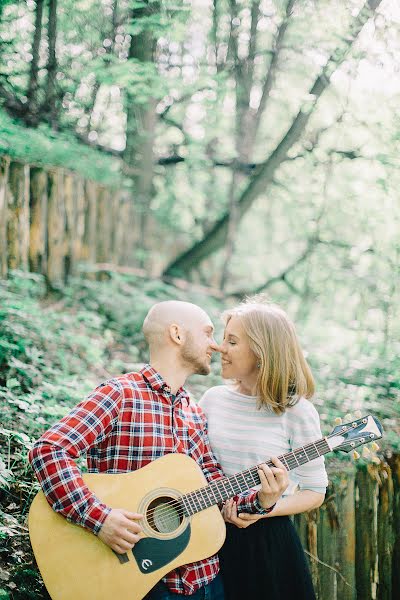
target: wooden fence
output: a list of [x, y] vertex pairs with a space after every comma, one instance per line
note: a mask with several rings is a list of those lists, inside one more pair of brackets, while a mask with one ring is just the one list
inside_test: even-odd
[[315, 588], [319, 600], [400, 600], [400, 455], [393, 455], [380, 465], [372, 464], [358, 464], [356, 470], [350, 465], [346, 468], [342, 463], [335, 468], [329, 468], [330, 484], [324, 504], [319, 510], [295, 516], [295, 523], [304, 547], [308, 555]]
[[70, 274], [74, 273], [78, 262], [126, 264], [132, 256], [134, 244], [134, 219], [132, 199], [123, 191], [111, 189], [95, 182], [83, 179], [80, 175], [57, 168], [43, 168], [33, 167], [0, 155], [0, 277], [6, 277], [9, 269], [28, 270], [44, 274], [52, 287], [63, 285]]

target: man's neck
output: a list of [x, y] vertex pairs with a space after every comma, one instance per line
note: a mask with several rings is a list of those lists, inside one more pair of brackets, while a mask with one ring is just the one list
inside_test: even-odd
[[172, 394], [175, 394], [184, 385], [187, 378], [191, 373], [177, 365], [177, 361], [158, 357], [150, 357], [150, 366], [155, 369], [162, 377], [171, 389]]

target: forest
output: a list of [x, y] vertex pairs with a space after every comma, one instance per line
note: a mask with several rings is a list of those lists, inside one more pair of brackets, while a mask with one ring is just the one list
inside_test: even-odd
[[[356, 466], [347, 456], [327, 459], [332, 487], [322, 508], [297, 523], [309, 552], [318, 600], [393, 600], [400, 597], [400, 317], [400, 237], [400, 5], [394, 0], [67, 0], [0, 0], [0, 600], [48, 599], [30, 548], [26, 522], [30, 503], [39, 488], [26, 458], [33, 441], [99, 383], [112, 375], [135, 370], [148, 359], [141, 326], [150, 305], [165, 299], [190, 300], [206, 309], [215, 324], [217, 341], [223, 336], [222, 311], [248, 296], [260, 293], [282, 306], [293, 319], [318, 386], [314, 400], [325, 435], [332, 430], [336, 416], [350, 421], [355, 411], [379, 417], [385, 431], [377, 455], [364, 451]], [[342, 531], [346, 530], [341, 488], [350, 481], [355, 536], [349, 568], [342, 561]], [[193, 377], [188, 386], [195, 399], [221, 380], [219, 361], [215, 356], [209, 378]], [[365, 510], [375, 529], [366, 551], [365, 532], [356, 519], [362, 490], [371, 503]], [[327, 555], [327, 531], [338, 554]], [[318, 529], [318, 544], [311, 536]]]

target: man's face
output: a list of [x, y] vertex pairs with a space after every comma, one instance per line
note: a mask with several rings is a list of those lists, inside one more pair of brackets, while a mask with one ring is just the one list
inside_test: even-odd
[[193, 370], [193, 374], [208, 375], [211, 369], [210, 366], [212, 353], [219, 350], [214, 338], [214, 328], [208, 317], [206, 318], [201, 318], [192, 323], [186, 331], [186, 336], [185, 343], [182, 349], [182, 358], [186, 365], [190, 365]]

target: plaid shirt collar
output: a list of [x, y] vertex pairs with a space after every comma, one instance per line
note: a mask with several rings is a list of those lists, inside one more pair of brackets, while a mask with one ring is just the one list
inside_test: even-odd
[[149, 364], [145, 364], [140, 371], [143, 377], [155, 392], [163, 393], [164, 396], [173, 398], [173, 403], [185, 401], [187, 407], [190, 401], [188, 393], [184, 387], [180, 387], [177, 391], [174, 398], [172, 394], [171, 388], [166, 382], [160, 374]]

